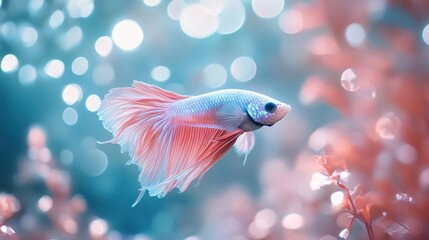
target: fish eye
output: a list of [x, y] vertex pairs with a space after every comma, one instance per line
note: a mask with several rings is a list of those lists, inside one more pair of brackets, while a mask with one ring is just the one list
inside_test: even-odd
[[276, 111], [277, 107], [277, 105], [276, 104], [272, 102], [267, 102], [269, 103], [266, 103], [264, 107], [267, 112], [270, 113], [274, 113]]

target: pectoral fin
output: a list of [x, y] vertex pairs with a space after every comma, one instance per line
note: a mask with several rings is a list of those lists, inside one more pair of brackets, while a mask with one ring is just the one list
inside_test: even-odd
[[245, 121], [247, 117], [247, 113], [241, 109], [239, 105], [235, 104], [228, 104], [219, 109], [219, 110], [216, 115], [217, 118], [223, 127], [228, 131], [233, 131], [237, 130], [240, 125]]

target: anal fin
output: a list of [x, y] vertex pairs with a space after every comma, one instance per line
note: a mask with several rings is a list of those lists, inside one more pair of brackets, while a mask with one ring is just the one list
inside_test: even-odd
[[235, 148], [237, 153], [240, 154], [245, 154], [245, 158], [243, 164], [244, 166], [247, 160], [247, 157], [250, 152], [253, 148], [255, 143], [255, 136], [253, 132], [245, 132], [239, 136], [236, 141], [234, 145]]

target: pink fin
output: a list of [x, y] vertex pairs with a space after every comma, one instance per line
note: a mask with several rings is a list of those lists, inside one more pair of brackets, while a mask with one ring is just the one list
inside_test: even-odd
[[255, 143], [255, 136], [253, 132], [244, 132], [243, 134], [239, 136], [234, 146], [238, 154], [245, 154], [245, 159], [243, 163], [244, 166], [247, 160], [247, 157], [250, 152], [253, 148]]
[[141, 170], [139, 177], [141, 192], [133, 206], [136, 205], [146, 190], [153, 196], [163, 197], [176, 186], [182, 193], [196, 177], [201, 176], [227, 152], [233, 145], [238, 137], [242, 132], [238, 130], [233, 132], [211, 128], [194, 127], [183, 125], [175, 125], [173, 116], [169, 115], [168, 108], [170, 103], [186, 98], [186, 97], [153, 86], [138, 82], [134, 82], [133, 87], [113, 89], [103, 101], [98, 113], [106, 128], [113, 133], [112, 142], [120, 145], [122, 151], [129, 152], [131, 158], [130, 163], [137, 165]]

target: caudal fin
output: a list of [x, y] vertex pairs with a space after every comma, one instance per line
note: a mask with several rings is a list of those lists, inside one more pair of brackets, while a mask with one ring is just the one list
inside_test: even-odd
[[112, 132], [113, 136], [112, 143], [119, 143], [123, 152], [129, 152], [131, 158], [130, 163], [137, 165], [141, 170], [139, 178], [142, 192], [134, 205], [138, 202], [146, 190], [153, 196], [163, 197], [176, 186], [182, 193], [196, 177], [201, 176], [232, 147], [241, 131], [230, 132], [218, 129], [197, 127], [174, 124], [173, 117], [168, 111], [169, 105], [173, 102], [181, 100], [188, 97], [170, 92], [157, 87], [139, 82], [134, 82], [133, 87], [113, 89], [103, 100], [98, 114], [103, 123], [105, 128]]

